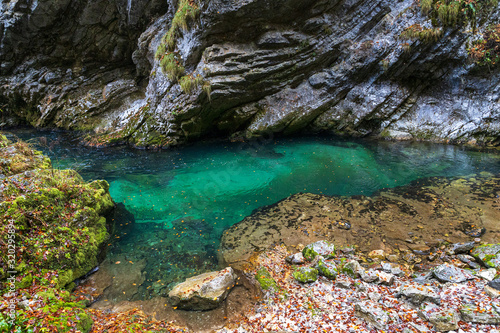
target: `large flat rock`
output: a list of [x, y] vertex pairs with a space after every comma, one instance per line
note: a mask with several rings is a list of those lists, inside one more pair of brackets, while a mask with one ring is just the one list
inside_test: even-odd
[[[416, 245], [436, 242], [444, 238], [451, 243], [470, 242], [474, 240], [471, 231], [486, 229], [482, 241], [493, 243], [498, 240], [500, 213], [496, 196], [500, 191], [500, 177], [484, 174], [474, 177], [449, 179], [443, 178], [431, 178], [415, 182], [410, 185], [381, 191], [372, 197], [359, 196], [347, 197], [330, 196], [307, 193], [293, 195], [273, 205], [262, 208], [230, 228], [221, 238], [220, 253], [220, 260], [226, 264], [241, 266], [251, 263], [252, 255], [273, 245], [282, 242], [289, 247], [295, 247], [301, 244], [309, 244], [319, 240], [330, 240], [338, 248], [355, 245], [362, 251], [368, 252], [374, 250], [383, 249], [387, 253], [404, 250], [411, 251]], [[349, 222], [352, 229], [346, 230], [338, 227], [337, 221]]]

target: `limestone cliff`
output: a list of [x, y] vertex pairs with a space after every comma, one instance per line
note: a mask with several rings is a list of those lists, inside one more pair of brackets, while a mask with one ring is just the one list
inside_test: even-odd
[[[275, 0], [160, 1], [156, 0], [60, 0], [56, 1], [13, 0], [1, 2], [0, 84], [1, 124], [6, 125], [27, 122], [36, 126], [50, 126], [91, 131], [88, 141], [95, 144], [126, 141], [142, 146], [175, 144], [210, 136], [252, 136], [306, 132], [324, 132], [352, 136], [374, 136], [431, 140], [472, 141], [497, 143], [500, 131], [500, 74], [494, 58], [470, 59], [471, 49], [488, 39], [484, 33], [500, 22], [500, 7], [497, 1], [472, 1], [473, 10], [461, 0], [454, 17], [440, 13], [436, 1], [390, 0]], [[500, 56], [499, 47], [489, 55]]]

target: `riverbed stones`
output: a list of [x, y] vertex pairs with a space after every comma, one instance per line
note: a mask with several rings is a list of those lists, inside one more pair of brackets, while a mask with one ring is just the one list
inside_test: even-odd
[[458, 283], [463, 282], [467, 280], [473, 279], [473, 275], [468, 272], [453, 265], [446, 263], [437, 267], [432, 270], [433, 276], [441, 282], [451, 282]]
[[322, 256], [326, 259], [331, 259], [335, 257], [335, 245], [325, 240], [321, 240], [308, 245], [304, 248], [302, 252], [303, 256], [306, 260], [311, 261], [318, 255]]
[[439, 332], [446, 332], [458, 329], [459, 314], [456, 310], [447, 308], [441, 308], [432, 303], [425, 303], [420, 306], [418, 313], [420, 316], [434, 325], [434, 329]]
[[492, 268], [489, 269], [483, 270], [482, 270], [477, 273], [477, 277], [478, 276], [488, 281], [493, 281], [495, 277], [497, 274], [496, 269]]
[[488, 283], [488, 286], [500, 291], [500, 278], [498, 278], [493, 280]]
[[371, 283], [378, 281], [379, 277], [376, 270], [370, 269], [369, 270], [361, 272], [360, 277], [364, 282]]
[[285, 260], [288, 263], [292, 265], [300, 265], [305, 263], [305, 259], [301, 251], [297, 253], [293, 254], [286, 257]]
[[226, 298], [232, 287], [234, 287], [237, 276], [230, 266], [220, 271], [210, 272], [189, 278], [184, 282], [177, 285], [170, 292], [168, 296], [172, 306], [187, 310], [209, 310], [218, 307], [222, 301]]
[[471, 304], [465, 304], [460, 308], [460, 312], [463, 320], [467, 322], [477, 323], [482, 324], [494, 324], [492, 325], [500, 324], [500, 314], [493, 310], [483, 309]]
[[500, 290], [498, 290], [487, 285], [484, 288], [484, 290], [488, 296], [490, 296], [492, 298], [496, 298], [500, 297]]
[[368, 257], [372, 259], [380, 260], [384, 260], [386, 256], [385, 251], [380, 249], [378, 250], [374, 250], [369, 253], [368, 252]]
[[464, 243], [456, 243], [451, 245], [451, 251], [452, 249], [455, 254], [464, 254], [469, 253], [469, 251], [473, 249], [476, 244], [474, 243], [476, 242], [466, 242]]
[[484, 265], [487, 267], [497, 268], [500, 267], [500, 243], [498, 244], [492, 244], [482, 245], [477, 247], [471, 251], [471, 254]]
[[439, 305], [440, 303], [440, 296], [433, 287], [421, 285], [416, 283], [412, 283], [401, 286], [398, 293], [398, 296], [402, 297], [407, 300], [416, 305], [420, 304], [427, 301]]
[[389, 317], [378, 303], [371, 301], [365, 301], [363, 302], [356, 303], [354, 307], [356, 316], [363, 319], [374, 326], [376, 328], [380, 330], [385, 330], [389, 321]]
[[391, 286], [394, 282], [395, 276], [392, 274], [381, 271], [377, 273], [378, 277], [379, 283], [384, 285]]
[[319, 274], [331, 280], [333, 280], [337, 277], [338, 273], [338, 269], [334, 262], [328, 262], [323, 260], [319, 260], [315, 268], [318, 270]]
[[348, 275], [353, 278], [356, 278], [360, 276], [364, 271], [363, 267], [360, 265], [358, 261], [354, 260], [351, 260], [344, 264], [342, 268], [342, 272]]
[[293, 277], [299, 282], [304, 283], [310, 283], [315, 282], [318, 278], [318, 271], [316, 268], [310, 267], [299, 267], [295, 269], [293, 273]]

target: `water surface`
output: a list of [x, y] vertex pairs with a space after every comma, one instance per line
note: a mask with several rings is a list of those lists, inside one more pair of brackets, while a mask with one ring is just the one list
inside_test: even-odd
[[[12, 133], [25, 140], [29, 139], [52, 158], [53, 163], [59, 168], [75, 167], [86, 180], [105, 179], [110, 183], [110, 191], [114, 200], [123, 204], [134, 216], [136, 225], [115, 241], [109, 256], [125, 255], [136, 260], [141, 258], [146, 259], [147, 281], [140, 297], [148, 297], [163, 293], [157, 288], [146, 288], [158, 280], [165, 281], [165, 286], [191, 275], [216, 268], [216, 256], [219, 239], [223, 231], [249, 214], [256, 208], [273, 203], [297, 192], [308, 192], [332, 195], [369, 195], [383, 188], [400, 186], [422, 177], [439, 176], [462, 176], [484, 171], [500, 173], [500, 154], [486, 153], [455, 146], [424, 143], [349, 141], [325, 137], [259, 140], [243, 143], [206, 142], [186, 147], [155, 152], [136, 150], [122, 147], [101, 149], [83, 147], [77, 144], [71, 136], [62, 133], [19, 130]], [[117, 221], [119, 225], [127, 222]]]

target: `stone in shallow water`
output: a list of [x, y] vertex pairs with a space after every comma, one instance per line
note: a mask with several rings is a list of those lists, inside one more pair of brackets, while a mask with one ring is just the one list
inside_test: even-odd
[[318, 276], [318, 270], [314, 268], [308, 267], [299, 267], [293, 272], [293, 276], [298, 282], [305, 283], [309, 283], [314, 282], [317, 280]]
[[302, 254], [306, 260], [311, 261], [318, 255], [320, 255], [327, 259], [331, 259], [335, 257], [335, 246], [329, 242], [322, 240], [308, 245], [303, 249]]
[[375, 327], [380, 330], [384, 330], [386, 329], [389, 318], [382, 308], [377, 303], [369, 301], [363, 301], [365, 302], [355, 303], [355, 315], [358, 317], [363, 319], [371, 324]]
[[437, 267], [432, 270], [433, 276], [441, 282], [449, 282], [460, 283], [474, 278], [470, 273], [453, 265], [447, 264], [447, 263]]
[[465, 254], [467, 253], [474, 248], [475, 244], [475, 242], [469, 242], [465, 243], [458, 243], [452, 244], [451, 248], [455, 254]]
[[237, 277], [232, 268], [228, 267], [220, 271], [206, 273], [186, 279], [186, 281], [175, 286], [169, 294], [169, 298], [172, 305], [187, 310], [208, 310], [216, 308], [226, 297], [233, 286]]

